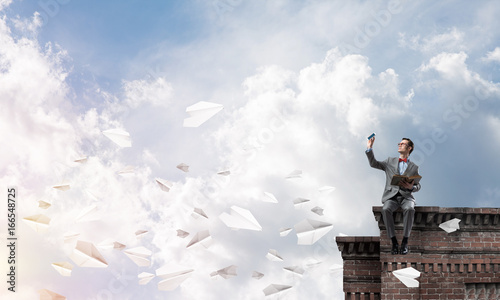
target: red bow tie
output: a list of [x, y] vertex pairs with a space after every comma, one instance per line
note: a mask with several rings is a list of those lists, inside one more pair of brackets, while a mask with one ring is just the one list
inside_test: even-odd
[[399, 157], [399, 162], [403, 161], [406, 162], [407, 162], [407, 158], [404, 159], [400, 158]]

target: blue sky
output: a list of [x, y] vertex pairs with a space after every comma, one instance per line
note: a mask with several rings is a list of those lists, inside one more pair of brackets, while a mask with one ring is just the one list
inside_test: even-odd
[[[284, 284], [293, 286], [282, 298], [342, 299], [342, 273], [332, 270], [342, 261], [333, 238], [337, 235], [379, 235], [371, 207], [380, 204], [384, 183], [383, 173], [369, 167], [364, 152], [368, 135], [376, 131], [375, 156], [380, 160], [397, 155], [397, 143], [404, 137], [411, 137], [417, 147], [410, 158], [420, 165], [422, 188], [415, 196], [418, 205], [450, 207], [499, 207], [500, 191], [497, 180], [500, 116], [500, 81], [499, 5], [494, 1], [292, 1], [217, 0], [213, 1], [57, 1], [0, 1], [0, 98], [4, 107], [0, 113], [0, 127], [6, 146], [0, 150], [0, 182], [17, 186], [24, 198], [18, 209], [19, 219], [42, 213], [51, 219], [48, 232], [38, 233], [20, 220], [18, 226], [25, 247], [19, 249], [20, 271], [18, 299], [35, 299], [39, 289], [48, 289], [72, 299], [176, 299], [264, 298], [263, 289], [270, 284]], [[158, 291], [158, 277], [146, 285], [138, 285], [137, 274], [154, 271], [171, 262], [195, 270], [174, 292]], [[109, 266], [103, 269], [78, 267], [70, 257], [76, 242], [64, 243], [65, 234], [80, 233], [78, 239], [96, 244]], [[279, 235], [280, 228], [290, 228], [306, 218], [331, 223], [334, 229], [313, 245], [298, 245], [295, 229], [284, 238]], [[234, 205], [251, 211], [263, 231], [231, 230], [218, 217]], [[220, 104], [225, 108], [196, 129], [183, 127], [187, 107], [201, 101]], [[107, 240], [118, 241], [129, 248], [144, 247], [152, 251], [150, 267], [139, 267], [120, 251], [101, 246]], [[105, 137], [101, 131], [118, 128], [131, 134], [132, 147], [122, 148]], [[196, 232], [208, 229], [214, 241], [208, 249], [185, 249]], [[71, 277], [60, 276], [49, 264], [66, 260], [75, 266]], [[238, 277], [211, 279], [212, 272], [231, 265], [238, 265]], [[75, 222], [80, 212], [96, 205], [94, 220]], [[274, 263], [265, 257], [270, 248], [277, 250], [285, 260]], [[154, 178], [166, 179], [174, 184], [169, 193], [161, 190]], [[302, 266], [306, 271], [301, 278], [282, 269], [288, 266]], [[209, 219], [192, 218], [193, 208], [203, 208]], [[301, 208], [294, 208], [293, 200], [301, 197], [312, 200]], [[127, 166], [133, 166], [136, 172], [125, 177], [116, 173]], [[54, 190], [53, 185], [68, 182], [72, 188], [65, 192]], [[294, 169], [304, 172], [301, 179], [285, 179]], [[265, 192], [274, 194], [279, 203], [265, 202]], [[185, 240], [176, 236], [177, 228], [191, 233]], [[315, 205], [325, 209], [322, 217], [310, 211]], [[175, 167], [182, 162], [191, 167], [186, 174]], [[142, 228], [150, 233], [138, 240], [134, 233]], [[253, 270], [266, 274], [261, 280], [250, 278]], [[39, 199], [53, 204], [49, 209], [38, 208]], [[330, 185], [336, 189], [326, 194], [319, 189]], [[87, 163], [73, 162], [80, 156], [87, 156]], [[230, 177], [216, 174], [230, 169]]]

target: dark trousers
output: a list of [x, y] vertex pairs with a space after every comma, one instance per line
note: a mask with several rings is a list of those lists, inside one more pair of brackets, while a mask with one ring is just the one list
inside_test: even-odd
[[399, 207], [401, 207], [403, 211], [403, 219], [404, 233], [404, 237], [409, 237], [410, 235], [414, 219], [414, 215], [415, 211], [414, 208], [415, 204], [414, 200], [405, 199], [402, 195], [398, 193], [398, 194], [384, 203], [382, 211], [383, 220], [387, 230], [388, 237], [391, 238], [396, 235], [394, 222], [393, 213]]

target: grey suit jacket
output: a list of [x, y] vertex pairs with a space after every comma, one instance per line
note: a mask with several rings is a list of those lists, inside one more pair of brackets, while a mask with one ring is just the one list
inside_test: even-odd
[[[383, 161], [379, 161], [375, 159], [374, 155], [373, 150], [366, 152], [369, 163], [371, 167], [379, 169], [385, 171], [386, 177], [386, 183], [382, 198], [382, 203], [383, 203], [394, 196], [399, 192], [404, 197], [407, 199], [415, 200], [411, 192], [416, 192], [420, 190], [421, 186], [420, 183], [414, 185], [412, 191], [405, 189], [397, 185], [390, 185], [393, 175], [399, 175], [398, 167], [399, 161], [399, 157], [390, 157]], [[414, 163], [408, 160], [408, 165], [406, 170], [403, 175], [410, 176], [419, 175], [418, 171], [419, 167]]]

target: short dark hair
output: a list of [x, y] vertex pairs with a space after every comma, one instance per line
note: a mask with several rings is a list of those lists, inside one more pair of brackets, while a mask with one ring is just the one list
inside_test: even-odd
[[414, 144], [411, 139], [407, 138], [402, 138], [402, 140], [404, 140], [408, 141], [408, 145], [406, 146], [411, 147], [411, 149], [409, 153], [410, 155], [414, 149]]

